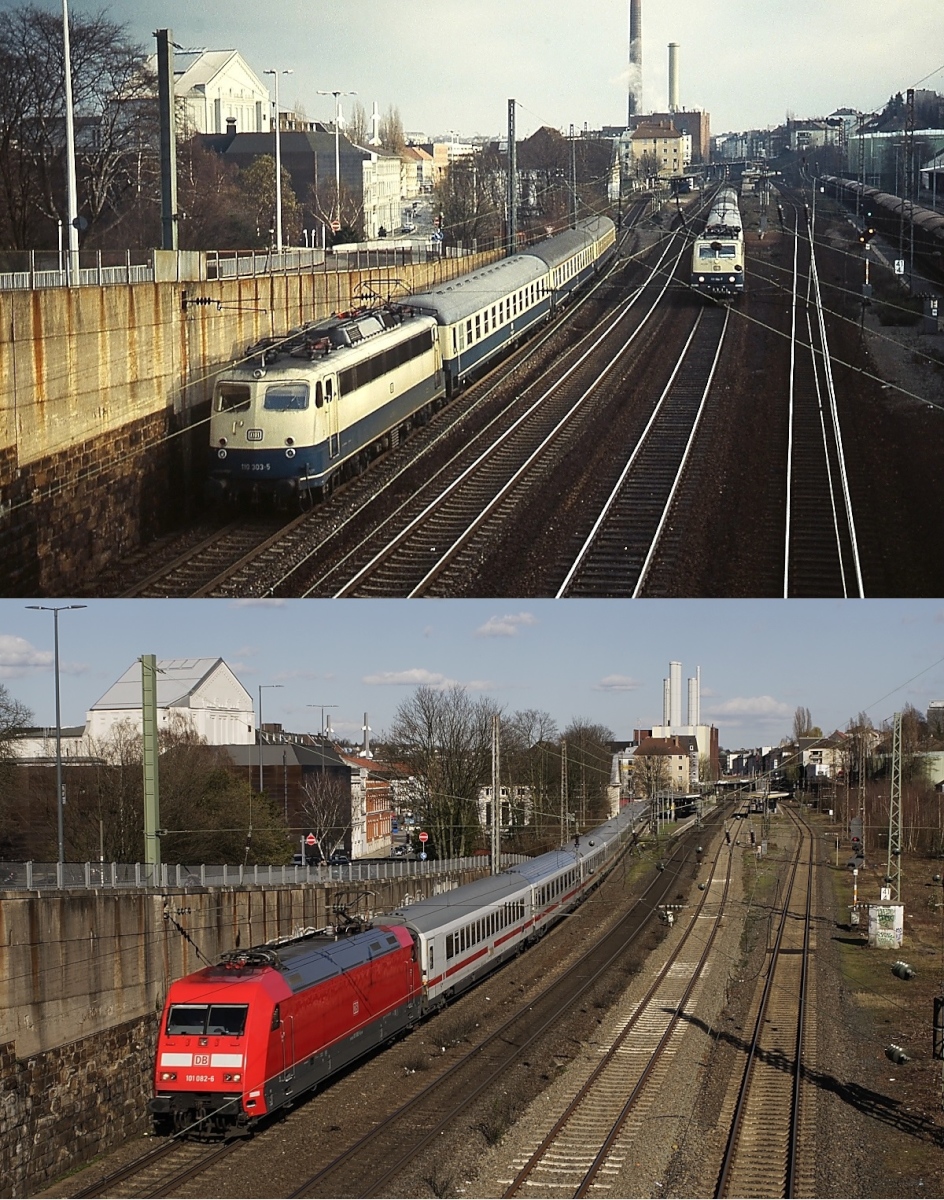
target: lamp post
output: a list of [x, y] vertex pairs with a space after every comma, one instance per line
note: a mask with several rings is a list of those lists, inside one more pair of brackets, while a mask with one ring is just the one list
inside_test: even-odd
[[262, 73], [273, 76], [274, 82], [275, 126], [275, 162], [276, 184], [276, 252], [281, 254], [283, 246], [282, 221], [282, 195], [280, 139], [279, 82], [279, 74], [289, 74], [293, 73], [291, 69], [278, 70], [273, 68]]
[[263, 734], [262, 727], [263, 723], [262, 694], [264, 688], [280, 688], [284, 685], [259, 685], [258, 691], [259, 697], [259, 729], [258, 733], [259, 745], [259, 792], [263, 792]]
[[64, 864], [64, 828], [61, 741], [61, 720], [59, 654], [58, 619], [60, 611], [86, 608], [87, 605], [74, 605], [53, 606], [31, 605], [25, 607], [33, 610], [50, 611], [54, 613], [54, 659], [55, 681], [56, 739], [56, 781], [58, 832], [58, 864]]
[[63, 22], [64, 85], [65, 101], [67, 210], [66, 217], [69, 250], [68, 259], [68, 282], [71, 287], [79, 284], [79, 234], [74, 122], [69, 23], [67, 0], [62, 0]]
[[[325, 720], [324, 715], [326, 710], [339, 707], [337, 704], [308, 704], [307, 707], [313, 707], [321, 710], [321, 735], [324, 743], [325, 738]], [[325, 768], [324, 759], [324, 745], [322, 745], [322, 754], [321, 765], [323, 773]]]
[[[318, 95], [333, 95], [335, 99], [335, 149], [336, 171], [336, 187], [337, 219], [339, 223], [341, 218], [340, 185], [339, 133], [341, 112], [340, 105], [340, 96], [357, 96], [357, 91], [319, 90]], [[318, 707], [316, 704], [311, 707]]]

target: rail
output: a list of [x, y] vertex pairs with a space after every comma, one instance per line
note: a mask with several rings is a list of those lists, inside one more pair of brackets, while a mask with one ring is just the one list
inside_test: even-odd
[[[442, 860], [364, 860], [346, 864], [210, 865], [159, 864], [153, 881], [151, 867], [142, 863], [127, 864], [94, 862], [78, 863], [0, 863], [0, 890], [124, 889], [211, 887], [266, 887], [392, 879], [483, 868], [489, 858], [480, 855]], [[502, 868], [529, 860], [527, 855], [501, 854]]]

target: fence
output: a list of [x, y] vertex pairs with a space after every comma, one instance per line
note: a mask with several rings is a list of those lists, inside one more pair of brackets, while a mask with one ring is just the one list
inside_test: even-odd
[[[461, 259], [489, 247], [474, 244], [444, 246], [429, 239], [424, 240], [347, 244], [327, 251], [315, 248], [286, 248], [282, 252], [245, 250], [181, 252], [185, 259], [178, 258], [178, 271], [169, 274], [165, 265], [160, 277], [212, 281], [307, 272], [341, 272], [414, 265], [448, 258]], [[80, 265], [75, 286], [104, 286], [154, 282], [156, 276], [153, 250], [127, 252], [80, 252]], [[0, 290], [30, 290], [71, 286], [68, 272], [55, 252], [41, 251], [0, 253]]]
[[[232, 865], [207, 865], [160, 864], [157, 870], [157, 881], [151, 882], [151, 869], [145, 864], [95, 863], [0, 863], [0, 890], [33, 890], [221, 887], [271, 887], [389, 879], [484, 868], [489, 861], [487, 856], [470, 856], [457, 859], [441, 860], [364, 860], [348, 864]], [[529, 860], [523, 855], [501, 854], [501, 865], [505, 867]]]

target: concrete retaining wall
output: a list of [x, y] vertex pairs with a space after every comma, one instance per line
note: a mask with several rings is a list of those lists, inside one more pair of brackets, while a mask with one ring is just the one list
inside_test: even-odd
[[437, 262], [343, 273], [323, 272], [208, 282], [170, 282], [0, 293], [0, 551], [7, 567], [0, 579], [0, 594], [76, 595], [105, 565], [178, 522], [200, 503], [206, 455], [206, 421], [214, 374], [262, 336], [350, 308], [364, 296], [400, 297], [476, 268], [496, 257], [495, 252]]
[[475, 873], [458, 873], [330, 887], [301, 886], [275, 889], [214, 889], [152, 893], [67, 892], [53, 896], [4, 892], [0, 898], [0, 1196], [18, 1197], [34, 1193], [54, 1178], [148, 1127], [145, 1105], [149, 1094], [157, 1022], [169, 983], [236, 947], [253, 945], [309, 927], [330, 924], [334, 904], [360, 900], [357, 910], [381, 912], [469, 881]]

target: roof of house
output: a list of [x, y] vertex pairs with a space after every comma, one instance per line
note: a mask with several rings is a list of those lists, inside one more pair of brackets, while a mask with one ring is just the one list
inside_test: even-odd
[[[226, 665], [221, 658], [157, 659], [157, 704], [159, 708], [185, 707], [189, 699], [217, 668]], [[90, 711], [125, 709], [141, 710], [142, 698], [141, 667], [137, 660], [107, 692], [92, 706]]]

